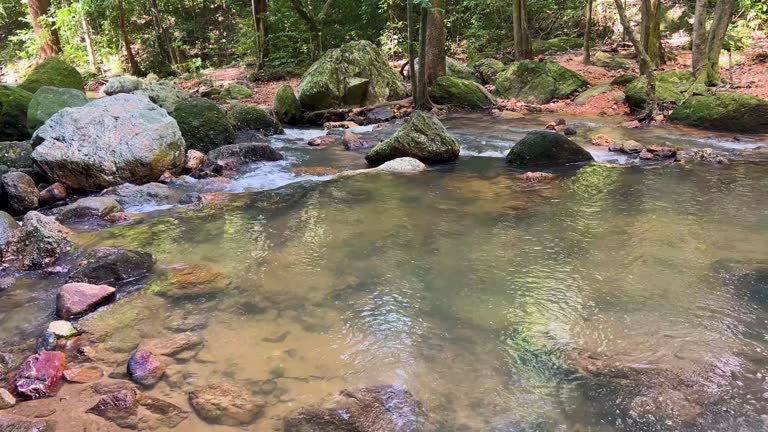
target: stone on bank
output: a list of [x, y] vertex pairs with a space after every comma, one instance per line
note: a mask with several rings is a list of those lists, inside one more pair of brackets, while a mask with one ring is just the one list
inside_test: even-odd
[[585, 77], [560, 65], [553, 61], [546, 61], [528, 60], [514, 63], [498, 75], [496, 84], [497, 90], [503, 98], [514, 98], [527, 103], [544, 104], [548, 103], [555, 99], [563, 99], [567, 98], [576, 91], [589, 85]]
[[594, 160], [590, 153], [580, 146], [559, 133], [547, 131], [535, 131], [529, 133], [511, 148], [506, 157], [507, 162], [514, 166], [520, 167], [541, 166], [555, 166], [573, 163], [588, 162]]
[[426, 164], [450, 162], [458, 159], [460, 150], [459, 143], [449, 135], [446, 129], [434, 115], [417, 111], [409, 117], [404, 126], [396, 132], [393, 136], [374, 147], [365, 157], [368, 164], [375, 167], [394, 159], [405, 157], [412, 157]]
[[693, 96], [685, 100], [679, 107], [675, 109], [669, 117], [669, 121], [695, 127], [724, 131], [748, 133], [768, 133], [768, 101], [754, 96], [735, 93], [723, 92], [710, 96]]
[[471, 109], [485, 109], [494, 106], [496, 102], [495, 98], [484, 88], [476, 82], [447, 76], [443, 76], [438, 78], [429, 90], [429, 95], [432, 100], [438, 104]]

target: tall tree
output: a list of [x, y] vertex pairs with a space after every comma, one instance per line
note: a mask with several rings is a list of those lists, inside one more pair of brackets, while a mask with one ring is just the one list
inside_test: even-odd
[[661, 9], [662, 5], [660, 0], [642, 0], [641, 5], [641, 41], [644, 49], [648, 55], [652, 62], [653, 67], [656, 68], [665, 63], [665, 56], [661, 38], [661, 23], [662, 13]]
[[513, 26], [513, 30], [515, 54], [515, 58], [518, 60], [522, 60], [531, 59], [533, 55], [531, 45], [527, 22], [527, 0], [512, 0]]
[[126, 56], [129, 66], [130, 73], [135, 76], [143, 75], [141, 69], [134, 55], [128, 33], [126, 19], [125, 9], [123, 4], [123, 0], [116, 0], [116, 4], [118, 12], [118, 17], [121, 36]]
[[256, 68], [259, 70], [263, 68], [267, 55], [267, 33], [265, 16], [268, 10], [268, 4], [267, 0], [251, 0], [251, 4], [254, 27], [256, 34], [255, 48], [256, 64]]
[[712, 22], [708, 32], [706, 31], [707, 11], [707, 0], [697, 0], [693, 28], [692, 71], [697, 80], [709, 85], [718, 85], [721, 81], [719, 61], [720, 55], [730, 22], [736, 8], [736, 0], [718, 0], [713, 13]]
[[427, 51], [427, 44], [429, 27], [428, 23], [430, 11], [430, 7], [429, 0], [419, 0], [422, 4], [420, 9], [419, 44], [419, 66], [417, 69], [417, 82], [416, 91], [414, 95], [414, 106], [418, 109], [428, 110], [432, 107], [429, 99], [428, 92], [426, 59]]
[[171, 47], [170, 40], [168, 33], [167, 27], [164, 22], [157, 0], [148, 0], [148, 6], [152, 20], [158, 51], [160, 52], [163, 59], [170, 64], [176, 64], [174, 53]]
[[89, 69], [93, 72], [100, 74], [102, 73], [97, 57], [90, 25], [88, 21], [87, 11], [81, 1], [80, 20], [81, 18], [81, 29], [87, 53], [89, 65]]
[[416, 55], [416, 26], [414, 20], [414, 0], [407, 0], [407, 37], [408, 41], [407, 46], [409, 61], [408, 67], [409, 69], [409, 75], [411, 83], [411, 94], [415, 101], [418, 91], [418, 82], [416, 72], [416, 67], [415, 67], [417, 58]]
[[[621, 0], [614, 0], [621, 23], [637, 54], [643, 71], [647, 81], [646, 90], [646, 106], [644, 112], [639, 120], [651, 121], [656, 114], [658, 107], [656, 92], [656, 81], [654, 71], [653, 63], [651, 59], [633, 30]], [[653, 0], [642, 0], [644, 2]]]
[[446, 40], [445, 17], [445, 0], [431, 0], [431, 6], [429, 9], [427, 38], [426, 43], [426, 81], [428, 85], [432, 85], [438, 77], [446, 75]]
[[593, 0], [587, 0], [586, 13], [586, 21], [584, 39], [584, 55], [583, 62], [586, 66], [591, 64], [590, 48], [591, 50], [591, 27], [593, 4]]
[[322, 37], [322, 29], [328, 19], [335, 4], [335, 0], [326, 0], [324, 4], [320, 9], [320, 13], [316, 16], [311, 13], [311, 8], [301, 0], [290, 0], [293, 8], [297, 14], [305, 23], [310, 33], [311, 56], [314, 59], [318, 58], [323, 52]]
[[50, 6], [50, 0], [28, 0], [28, 7], [34, 32], [37, 38], [39, 45], [39, 58], [44, 59], [61, 53], [61, 44], [58, 31], [49, 25], [45, 24], [45, 21], [48, 17]]

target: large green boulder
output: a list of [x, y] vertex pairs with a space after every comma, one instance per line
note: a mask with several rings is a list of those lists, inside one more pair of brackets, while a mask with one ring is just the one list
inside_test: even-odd
[[447, 131], [437, 118], [433, 115], [418, 111], [409, 117], [404, 126], [396, 132], [393, 136], [374, 147], [365, 157], [368, 164], [375, 167], [391, 160], [403, 157], [411, 157], [427, 164], [449, 162], [458, 159], [460, 148], [458, 142], [449, 135]]
[[35, 93], [40, 87], [46, 86], [62, 88], [70, 88], [79, 90], [83, 90], [85, 83], [80, 73], [73, 67], [57, 56], [53, 56], [46, 59], [35, 67], [19, 87], [31, 93]]
[[496, 101], [494, 97], [478, 83], [471, 81], [447, 76], [443, 76], [438, 78], [429, 90], [429, 95], [431, 99], [439, 104], [472, 109], [484, 109], [495, 105]]
[[328, 51], [306, 71], [299, 85], [298, 91], [300, 104], [309, 110], [319, 110], [338, 107], [370, 105], [403, 98], [406, 94], [404, 82], [398, 73], [390, 67], [381, 51], [369, 41], [356, 41]]
[[[690, 72], [678, 71], [668, 71], [655, 74], [656, 82], [656, 94], [659, 102], [666, 103], [672, 102], [678, 104], [682, 103], [686, 98], [685, 92], [692, 86], [692, 76]], [[646, 103], [647, 80], [645, 76], [641, 76], [627, 85], [624, 90], [626, 103], [632, 109], [637, 110], [641, 110], [645, 107]]]
[[710, 96], [691, 96], [672, 112], [669, 118], [670, 121], [701, 128], [734, 132], [751, 133], [768, 133], [768, 101], [754, 96], [727, 92], [723, 92]]
[[276, 94], [274, 104], [274, 110], [278, 119], [283, 122], [289, 124], [296, 124], [301, 122], [302, 118], [302, 107], [295, 95], [293, 89], [290, 85], [285, 85], [280, 88]]
[[253, 96], [253, 92], [247, 87], [239, 84], [231, 84], [223, 90], [219, 95], [219, 97], [226, 100], [231, 99], [239, 100], [249, 98]]
[[511, 148], [506, 157], [507, 162], [518, 167], [545, 166], [555, 166], [573, 163], [588, 162], [594, 160], [590, 153], [580, 146], [559, 133], [548, 131], [535, 131], [529, 133]]
[[556, 53], [566, 52], [574, 49], [583, 48], [584, 39], [569, 37], [560, 37], [544, 41], [534, 41], [533, 46], [533, 51], [535, 54]]
[[258, 130], [268, 136], [283, 133], [284, 131], [279, 121], [270, 113], [260, 108], [253, 106], [239, 104], [235, 104], [230, 111], [230, 117], [232, 125], [235, 131], [250, 130]]
[[506, 69], [506, 66], [499, 60], [491, 58], [486, 58], [475, 63], [473, 67], [476, 73], [484, 84], [495, 84], [498, 74], [502, 72]]
[[627, 70], [631, 69], [632, 65], [628, 60], [615, 56], [609, 54], [604, 52], [597, 52], [592, 59], [592, 63], [597, 66], [602, 67], [609, 70]]
[[479, 78], [475, 75], [474, 71], [462, 63], [455, 59], [446, 56], [446, 72], [447, 76], [476, 82], [480, 82]]
[[191, 98], [177, 104], [172, 114], [177, 123], [186, 143], [187, 150], [196, 150], [207, 153], [209, 151], [221, 146], [234, 143], [235, 132], [225, 111], [209, 100], [202, 98]]
[[20, 88], [0, 85], [0, 141], [14, 141], [27, 139], [30, 135], [27, 126], [27, 110], [33, 96], [32, 94]]
[[577, 97], [574, 100], [574, 104], [581, 106], [586, 105], [589, 100], [597, 95], [607, 93], [613, 91], [613, 86], [609, 84], [602, 84], [597, 86], [589, 88], [589, 89], [583, 92]]
[[27, 126], [31, 134], [39, 128], [52, 116], [64, 108], [73, 107], [79, 107], [88, 103], [88, 99], [83, 91], [69, 88], [60, 88], [44, 86], [36, 91], [28, 107], [27, 114]]
[[169, 113], [173, 113], [177, 105], [182, 102], [189, 100], [190, 98], [189, 94], [171, 83], [163, 82], [143, 87], [143, 89], [132, 92], [132, 94], [142, 95], [147, 97], [154, 103], [164, 109]]
[[555, 99], [565, 99], [580, 88], [590, 85], [585, 77], [552, 61], [545, 61], [528, 60], [513, 63], [503, 72], [498, 75], [496, 84], [497, 90], [503, 98], [514, 98], [527, 103], [545, 104]]

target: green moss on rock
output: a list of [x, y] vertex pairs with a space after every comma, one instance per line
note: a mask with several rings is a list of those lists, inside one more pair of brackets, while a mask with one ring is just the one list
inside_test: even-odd
[[230, 99], [240, 100], [249, 98], [253, 96], [253, 92], [247, 87], [239, 84], [232, 84], [227, 87], [221, 92], [219, 96], [223, 99], [227, 100]]
[[472, 81], [480, 83], [479, 78], [475, 75], [474, 71], [462, 63], [455, 59], [446, 56], [446, 72], [447, 76], [460, 79]]
[[514, 98], [529, 103], [545, 104], [555, 99], [565, 99], [579, 89], [590, 85], [585, 77], [552, 61], [541, 61], [529, 60], [514, 63], [503, 72], [498, 75], [496, 84], [499, 94], [505, 98]]
[[506, 157], [507, 162], [517, 167], [550, 166], [593, 161], [591, 154], [580, 146], [559, 133], [547, 131], [535, 131], [529, 133], [521, 140], [512, 147]]
[[583, 92], [577, 97], [573, 100], [575, 105], [584, 105], [592, 98], [600, 94], [608, 93], [613, 90], [613, 86], [609, 84], [603, 84], [590, 88]]
[[476, 82], [461, 79], [447, 76], [443, 76], [438, 78], [429, 90], [430, 99], [440, 104], [471, 109], [484, 109], [493, 106], [496, 102], [495, 98]]
[[30, 136], [27, 126], [27, 115], [28, 107], [32, 99], [33, 95], [25, 90], [15, 87], [0, 85], [0, 141], [14, 141], [28, 139]]
[[458, 159], [460, 148], [458, 142], [450, 136], [438, 119], [433, 115], [418, 111], [411, 115], [403, 127], [396, 132], [393, 136], [374, 147], [366, 156], [366, 160], [370, 166], [378, 166], [391, 160], [403, 157], [412, 157], [426, 164], [450, 162]]
[[257, 130], [262, 132], [266, 135], [272, 135], [279, 134], [284, 132], [282, 127], [275, 117], [266, 111], [258, 107], [239, 104], [235, 104], [230, 112], [230, 117], [233, 128], [237, 131], [246, 130]]
[[486, 58], [475, 63], [473, 67], [475, 71], [483, 83], [488, 84], [495, 84], [498, 74], [504, 71], [506, 67], [501, 61], [491, 58]]
[[206, 99], [200, 98], [192, 98], [177, 104], [172, 115], [177, 122], [187, 146], [186, 148], [206, 152], [226, 144], [234, 143], [235, 134], [226, 113], [214, 103]]
[[53, 56], [46, 59], [35, 67], [19, 87], [31, 93], [35, 93], [40, 88], [44, 86], [63, 88], [70, 88], [79, 90], [83, 90], [85, 83], [80, 73], [73, 67], [57, 56]]
[[88, 103], [88, 99], [83, 91], [69, 88], [59, 88], [44, 86], [39, 89], [33, 96], [28, 108], [27, 115], [27, 126], [31, 134], [40, 127], [52, 116], [62, 109], [70, 107], [79, 107]]
[[673, 111], [669, 118], [670, 121], [695, 127], [716, 130], [747, 133], [768, 133], [768, 101], [749, 95], [734, 93], [719, 93], [712, 96], [693, 96], [687, 99], [677, 108]]
[[533, 50], [535, 54], [556, 53], [566, 52], [574, 49], [583, 48], [584, 39], [569, 37], [560, 37], [544, 41], [535, 41], [533, 44]]
[[[690, 72], [676, 71], [656, 73], [656, 91], [659, 102], [673, 102], [680, 105], [686, 98], [685, 93], [692, 85], [692, 76]], [[645, 107], [646, 101], [646, 95], [647, 81], [645, 77], [641, 76], [627, 85], [624, 91], [626, 102], [631, 109], [637, 110], [641, 110]]]
[[627, 70], [631, 69], [632, 65], [628, 60], [615, 56], [609, 54], [604, 52], [599, 52], [594, 55], [593, 62], [594, 65], [610, 70]]
[[629, 84], [638, 78], [638, 76], [637, 75], [629, 74], [626, 74], [615, 77], [610, 83], [611, 85], [618, 86], [625, 86]]
[[297, 99], [291, 86], [285, 85], [280, 88], [276, 94], [274, 104], [274, 110], [278, 119], [283, 122], [289, 124], [298, 124], [302, 119], [302, 108], [298, 99]]

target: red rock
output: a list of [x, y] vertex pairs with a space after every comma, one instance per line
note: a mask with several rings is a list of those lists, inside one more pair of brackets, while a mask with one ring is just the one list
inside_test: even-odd
[[57, 298], [57, 312], [58, 316], [64, 319], [69, 319], [79, 317], [94, 310], [100, 306], [112, 300], [115, 294], [115, 289], [105, 285], [94, 285], [83, 283], [69, 283], [60, 288]]
[[639, 155], [639, 158], [643, 160], [652, 160], [654, 159], [654, 155], [645, 149], [641, 151]]
[[136, 350], [131, 356], [128, 362], [127, 371], [132, 381], [147, 387], [152, 386], [158, 382], [162, 377], [165, 371], [165, 367], [161, 360], [151, 352], [142, 350]]
[[53, 393], [60, 382], [66, 366], [66, 361], [64, 353], [60, 352], [43, 351], [40, 353], [29, 357], [22, 365], [15, 379], [15, 386], [16, 392], [24, 398], [33, 399], [37, 399], [47, 397]]
[[54, 183], [43, 190], [40, 194], [39, 200], [41, 205], [50, 204], [62, 201], [67, 198], [67, 192], [66, 188], [63, 184], [59, 183]]

